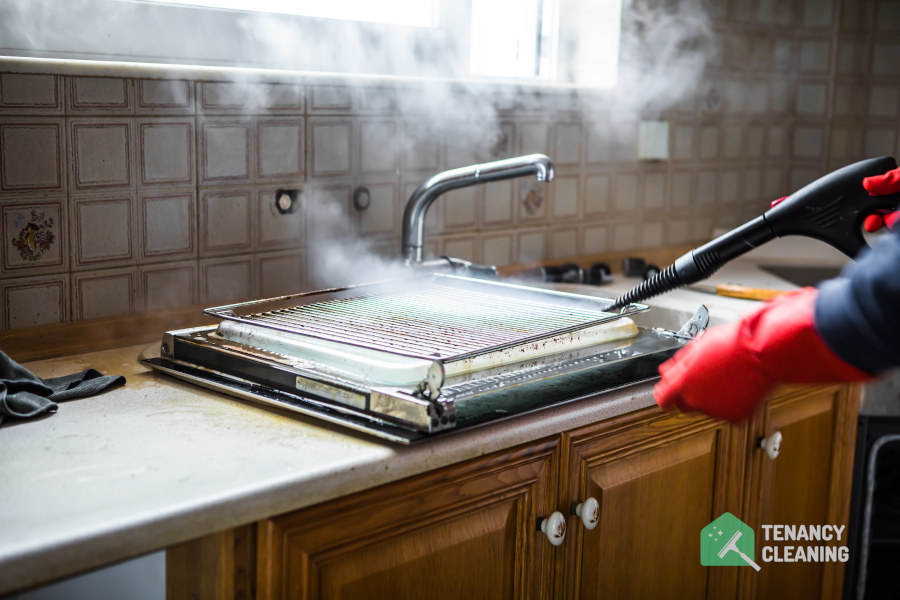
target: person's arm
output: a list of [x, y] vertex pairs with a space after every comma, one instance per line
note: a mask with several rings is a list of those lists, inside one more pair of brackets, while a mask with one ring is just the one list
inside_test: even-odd
[[883, 236], [863, 258], [848, 267], [842, 277], [827, 281], [821, 285], [815, 305], [814, 319], [816, 328], [827, 345], [844, 361], [870, 373], [877, 373], [900, 365], [900, 228], [892, 234]]
[[[885, 236], [854, 265], [847, 268], [841, 277], [823, 284], [821, 290], [809, 288], [780, 296], [737, 322], [712, 328], [686, 345], [659, 368], [661, 379], [653, 391], [660, 407], [702, 412], [714, 417], [737, 421], [748, 417], [765, 394], [778, 383], [833, 383], [865, 380], [886, 369], [900, 365], [900, 230]], [[864, 186], [873, 195], [900, 193], [900, 168], [881, 176], [865, 179]], [[886, 224], [897, 226], [897, 219], [884, 218]]]

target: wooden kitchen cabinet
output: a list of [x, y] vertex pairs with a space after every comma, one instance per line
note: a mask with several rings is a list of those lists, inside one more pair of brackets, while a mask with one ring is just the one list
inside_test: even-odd
[[447, 468], [322, 505], [261, 522], [258, 531], [258, 598], [367, 598], [548, 598], [552, 574], [548, 569], [554, 548], [534, 534], [536, 519], [555, 510], [559, 440], [555, 438]]
[[[847, 523], [858, 392], [857, 386], [780, 389], [747, 425], [733, 426], [698, 416], [644, 409], [552, 437], [445, 468], [188, 543], [169, 551], [169, 598], [189, 598], [199, 590], [237, 590], [236, 597], [281, 598], [593, 598], [671, 597], [712, 598], [826, 597], [840, 595], [842, 565], [764, 564], [761, 573], [741, 567], [703, 567], [699, 561], [700, 530], [727, 510], [757, 530], [757, 560], [762, 545], [760, 523], [824, 524]], [[555, 510], [567, 515], [567, 536], [562, 546], [553, 547], [535, 525]], [[599, 501], [599, 523], [591, 531], [570, 510], [591, 495]], [[773, 461], [757, 446], [757, 441], [777, 429], [784, 435], [782, 453]], [[256, 537], [255, 556], [248, 558], [246, 539]], [[197, 568], [197, 556], [202, 556], [208, 568]]]
[[[760, 524], [792, 524], [796, 525], [847, 524], [849, 520], [850, 496], [859, 394], [859, 386], [789, 389], [762, 406], [752, 425], [752, 438], [754, 442], [779, 430], [783, 437], [780, 454], [773, 459], [754, 445], [748, 452], [744, 521], [756, 531], [757, 554], [766, 544]], [[841, 597], [844, 567], [841, 562], [809, 563], [788, 563], [768, 562], [758, 574], [747, 568], [741, 571], [741, 598], [765, 598], [824, 599]], [[845, 529], [843, 541], [846, 546], [847, 534]], [[823, 542], [808, 542], [814, 546]]]
[[716, 598], [733, 597], [736, 583], [733, 569], [709, 569], [700, 565], [700, 530], [724, 511], [736, 512], [740, 505], [742, 458], [746, 428], [731, 426], [695, 415], [664, 413], [654, 408], [580, 429], [564, 436], [567, 470], [562, 490], [564, 503], [571, 505], [591, 496], [600, 502], [600, 521], [592, 531], [574, 518], [566, 540], [565, 591], [566, 598], [648, 598], [655, 597]]

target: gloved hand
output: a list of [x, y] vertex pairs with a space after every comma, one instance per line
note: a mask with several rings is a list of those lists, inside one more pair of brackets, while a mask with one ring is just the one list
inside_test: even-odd
[[676, 407], [683, 411], [699, 411], [712, 417], [737, 422], [750, 416], [759, 402], [777, 383], [831, 383], [860, 381], [871, 378], [869, 374], [842, 361], [825, 344], [816, 331], [813, 318], [815, 298], [818, 292], [813, 287], [780, 295], [755, 312], [735, 322], [711, 328], [687, 344], [658, 368], [662, 377], [654, 389], [655, 400], [664, 409]]
[[[887, 195], [900, 193], [900, 166], [881, 175], [864, 178], [863, 187], [873, 196]], [[868, 216], [865, 220], [863, 225], [865, 230], [873, 234], [884, 226], [892, 231], [900, 219], [900, 211], [882, 210]]]

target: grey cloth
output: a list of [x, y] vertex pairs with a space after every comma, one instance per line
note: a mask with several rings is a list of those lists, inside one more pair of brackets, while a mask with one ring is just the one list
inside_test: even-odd
[[42, 379], [36, 376], [0, 351], [0, 424], [6, 416], [23, 419], [32, 417], [48, 412], [55, 412], [58, 408], [58, 402], [95, 395], [111, 387], [124, 384], [126, 380], [124, 376], [105, 376], [92, 368], [81, 372], [56, 378]]

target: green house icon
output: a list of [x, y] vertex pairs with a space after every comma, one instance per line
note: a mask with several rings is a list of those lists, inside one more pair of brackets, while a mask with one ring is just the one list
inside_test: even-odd
[[730, 513], [726, 512], [701, 530], [700, 548], [701, 552], [700, 561], [703, 566], [740, 566], [749, 565], [759, 572], [760, 566], [754, 561], [755, 547], [755, 538], [753, 529]]

